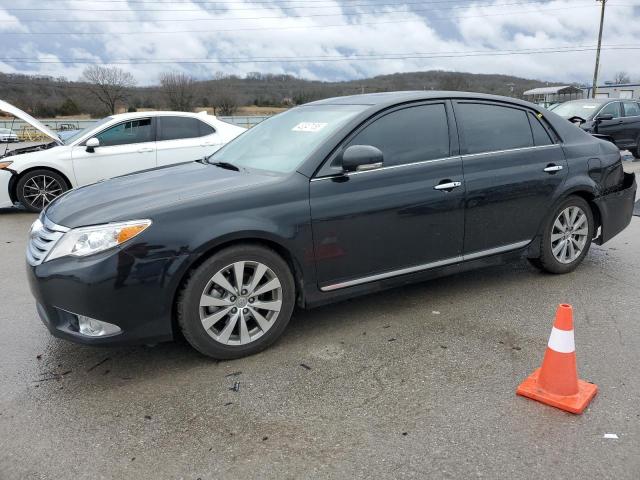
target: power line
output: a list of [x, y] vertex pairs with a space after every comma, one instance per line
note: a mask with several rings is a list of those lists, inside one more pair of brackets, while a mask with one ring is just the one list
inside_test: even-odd
[[[435, 8], [415, 9], [404, 11], [368, 12], [350, 13], [344, 12], [333, 14], [288, 15], [286, 17], [276, 16], [243, 17], [225, 18], [169, 19], [148, 19], [147, 21], [152, 23], [163, 22], [202, 22], [240, 20], [290, 19], [295, 18], [313, 18], [336, 17], [360, 17], [366, 15], [378, 15], [383, 13], [387, 15], [441, 11], [454, 9], [454, 7], [442, 8]], [[134, 19], [113, 19], [89, 20], [67, 19], [57, 19], [52, 20], [42, 19], [25, 19], [4, 21], [0, 21], [0, 23], [39, 23], [76, 23], [80, 22], [85, 23], [140, 23], [144, 21], [138, 18]], [[529, 13], [535, 13], [568, 10], [573, 10], [577, 6], [581, 6], [592, 5], [584, 3], [585, 4], [575, 4], [570, 7], [565, 7], [549, 9], [540, 9], [525, 11], [466, 16], [450, 16], [449, 19], [462, 18], [469, 18], [499, 16]], [[530, 4], [537, 4], [540, 2], [517, 2], [500, 4], [499, 7], [510, 6], [518, 6]], [[456, 8], [468, 8], [466, 7], [455, 7]]]
[[[461, 58], [491, 56], [528, 55], [567, 53], [596, 51], [597, 46], [579, 46], [577, 47], [564, 47], [552, 49], [495, 50], [491, 51], [461, 52], [437, 52], [402, 54], [397, 53], [343, 56], [283, 57], [234, 57], [214, 59], [210, 58], [196, 59], [127, 59], [111, 61], [99, 61], [84, 59], [52, 59], [0, 58], [1, 62], [24, 64], [63, 64], [96, 65], [145, 65], [168, 64], [236, 64], [259, 63], [303, 63], [336, 62], [395, 60], [449, 58]], [[627, 50], [631, 51], [640, 50], [640, 46], [624, 46], [616, 45], [601, 48], [606, 49]]]
[[[164, 8], [156, 9], [151, 9], [147, 8], [141, 9], [120, 8], [116, 9], [76, 8], [65, 8], [63, 12], [58, 8], [13, 8], [5, 9], [6, 12], [31, 11], [51, 11], [63, 13], [70, 12], [88, 12], [92, 13], [99, 12], [188, 12], [202, 13], [204, 11], [215, 11], [230, 12], [250, 10], [255, 10], [255, 5], [248, 8], [230, 9], [226, 6], [211, 8], [201, 7], [194, 9], [168, 9]], [[251, 3], [268, 4], [270, 8], [277, 10], [312, 9], [336, 9], [370, 7], [405, 7], [413, 5], [432, 5], [449, 4], [454, 3], [450, 0], [437, 0], [433, 1], [420, 1], [384, 3], [363, 3], [341, 4], [301, 6], [284, 6], [270, 2], [248, 2]], [[538, 1], [523, 1], [515, 3], [502, 3], [486, 5], [481, 6], [484, 8], [492, 8], [513, 5], [523, 5], [534, 4], [543, 5]], [[462, 5], [456, 4], [455, 6], [438, 8], [437, 10], [446, 10], [453, 9], [468, 8], [473, 5]], [[234, 3], [231, 5], [247, 5], [247, 3]]]

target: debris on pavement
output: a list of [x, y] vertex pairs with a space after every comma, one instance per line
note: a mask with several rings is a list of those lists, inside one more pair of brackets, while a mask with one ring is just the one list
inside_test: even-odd
[[304, 363], [301, 363], [300, 366], [307, 370], [312, 370], [312, 368]]
[[605, 433], [603, 437], [603, 438], [608, 439], [617, 439], [619, 438], [617, 434], [613, 433]]
[[234, 382], [234, 385], [228, 389], [231, 391], [238, 392], [240, 388], [240, 382]]

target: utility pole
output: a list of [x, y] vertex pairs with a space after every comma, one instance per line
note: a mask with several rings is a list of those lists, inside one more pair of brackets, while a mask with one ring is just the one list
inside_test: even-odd
[[596, 98], [597, 81], [599, 66], [601, 47], [603, 28], [604, 19], [605, 13], [606, 0], [595, 0], [602, 3], [601, 12], [599, 31], [597, 48], [596, 57], [595, 67], [593, 79], [592, 94], [592, 98]]

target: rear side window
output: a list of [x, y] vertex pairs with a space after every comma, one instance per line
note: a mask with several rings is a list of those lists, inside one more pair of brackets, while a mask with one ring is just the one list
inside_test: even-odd
[[639, 104], [635, 102], [623, 102], [624, 114], [625, 117], [638, 116], [640, 116], [640, 104]]
[[535, 146], [540, 146], [553, 144], [553, 142], [547, 131], [540, 122], [536, 116], [529, 112], [529, 119], [533, 135], [534, 141]]
[[444, 158], [450, 155], [449, 135], [446, 111], [444, 104], [431, 104], [411, 107], [389, 113], [379, 118], [359, 132], [349, 143], [349, 145], [371, 145], [377, 147], [383, 152], [385, 166], [408, 164], [440, 158]]
[[153, 141], [153, 132], [151, 126], [151, 119], [147, 118], [125, 122], [117, 125], [106, 130], [97, 135], [99, 141], [101, 146], [111, 146], [138, 143], [143, 143]]
[[212, 127], [195, 118], [189, 117], [167, 116], [158, 118], [158, 141], [174, 140], [181, 139], [195, 138], [211, 134], [215, 131]]
[[513, 108], [494, 105], [473, 103], [458, 103], [456, 110], [456, 115], [461, 123], [466, 145], [467, 154], [472, 154], [520, 148], [530, 147], [534, 145], [532, 131], [525, 111]]

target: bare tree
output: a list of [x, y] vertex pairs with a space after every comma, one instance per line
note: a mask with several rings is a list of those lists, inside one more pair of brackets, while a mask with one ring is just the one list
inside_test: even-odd
[[128, 97], [130, 89], [137, 84], [132, 74], [116, 67], [106, 67], [98, 65], [93, 65], [86, 68], [83, 73], [83, 80], [88, 83], [87, 87], [90, 93], [95, 96], [98, 101], [108, 109], [111, 114], [115, 113], [117, 104], [125, 101]]
[[238, 107], [238, 98], [231, 90], [226, 88], [223, 88], [218, 90], [215, 94], [213, 103], [214, 107], [214, 114], [224, 116], [231, 116], [237, 111]]
[[161, 90], [170, 109], [177, 111], [192, 111], [195, 99], [198, 92], [198, 85], [195, 79], [191, 76], [184, 73], [176, 72], [165, 72], [160, 75]]
[[613, 80], [614, 84], [626, 84], [631, 82], [630, 78], [627, 72], [621, 71], [615, 74]]
[[238, 77], [228, 76], [221, 72], [216, 72], [215, 76], [213, 97], [214, 115], [231, 116], [238, 110], [239, 101], [237, 91], [233, 86], [232, 81]]

